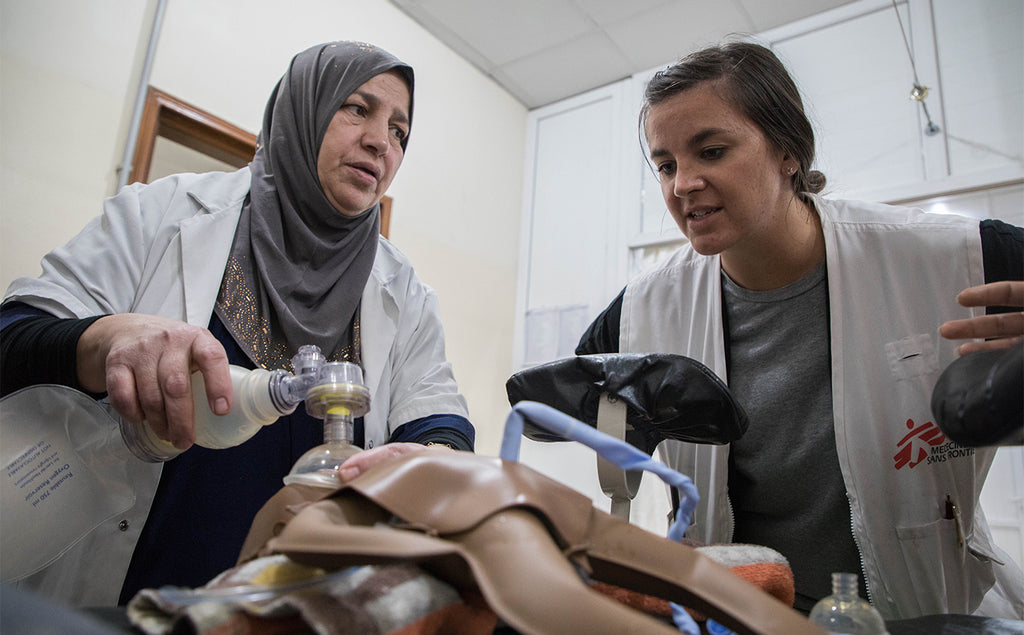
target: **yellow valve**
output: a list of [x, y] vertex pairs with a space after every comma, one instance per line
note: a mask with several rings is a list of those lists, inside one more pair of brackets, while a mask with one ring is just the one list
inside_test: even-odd
[[[306, 401], [307, 412], [313, 417], [322, 418], [329, 414], [349, 415], [356, 417], [364, 415], [369, 409], [369, 391], [365, 386], [351, 383], [327, 383], [316, 385], [310, 388], [307, 394]], [[344, 410], [334, 410], [339, 408]]]
[[284, 480], [285, 484], [300, 484], [336, 489], [338, 485], [337, 471], [346, 459], [360, 451], [359, 447], [354, 445], [355, 419], [366, 414], [370, 407], [370, 392], [363, 382], [362, 371], [357, 365], [347, 362], [329, 362], [320, 368], [316, 384], [310, 387], [305, 398], [306, 412], [313, 417], [323, 419], [323, 435], [324, 443], [309, 450], [300, 457]]

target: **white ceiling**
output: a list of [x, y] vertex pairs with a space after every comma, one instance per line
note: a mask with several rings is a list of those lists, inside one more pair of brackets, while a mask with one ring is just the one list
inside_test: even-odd
[[391, 0], [401, 10], [489, 76], [530, 109], [601, 86], [669, 62], [701, 46], [711, 44], [730, 34], [756, 34], [846, 4], [854, 0]]

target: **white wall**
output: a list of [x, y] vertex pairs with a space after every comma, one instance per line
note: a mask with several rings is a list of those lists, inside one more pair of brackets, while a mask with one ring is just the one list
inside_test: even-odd
[[[437, 290], [447, 335], [447, 351], [477, 427], [479, 452], [496, 455], [507, 406], [503, 387], [510, 369], [518, 243], [521, 206], [526, 110], [507, 93], [384, 0], [302, 0], [290, 4], [271, 0], [168, 0], [150, 84], [253, 132], [258, 132], [266, 99], [294, 53], [325, 40], [352, 39], [376, 43], [412, 65], [416, 72], [414, 125], [406, 160], [389, 192], [394, 200], [390, 232], [392, 241], [410, 257], [422, 279]], [[40, 256], [65, 241], [100, 210], [101, 199], [113, 192], [156, 2], [129, 0], [2, 0], [0, 13], [0, 284], [4, 289], [14, 277], [38, 274]]]
[[70, 238], [87, 219], [98, 213], [100, 199], [112, 192], [116, 179], [113, 169], [120, 157], [130, 111], [131, 83], [142, 63], [135, 61], [147, 12], [147, 4], [128, 0], [6, 0], [0, 4], [0, 214], [0, 284], [4, 289], [15, 276], [38, 274], [38, 259], [48, 250]]

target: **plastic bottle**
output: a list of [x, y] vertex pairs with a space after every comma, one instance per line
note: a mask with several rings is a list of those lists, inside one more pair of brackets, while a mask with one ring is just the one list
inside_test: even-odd
[[876, 609], [858, 595], [858, 575], [851, 573], [832, 573], [832, 595], [821, 599], [812, 609], [809, 615], [810, 621], [830, 633], [849, 635], [888, 635], [884, 621]]
[[[219, 416], [210, 411], [202, 374], [196, 371], [191, 378], [195, 408], [194, 413], [196, 444], [209, 449], [223, 449], [240, 445], [256, 434], [263, 426], [272, 424], [279, 418], [294, 411], [318, 376], [318, 372], [324, 361], [320, 349], [315, 346], [303, 346], [292, 360], [295, 375], [282, 370], [269, 371], [262, 369], [251, 370], [232, 365], [230, 369], [233, 391], [233, 406], [227, 415]], [[161, 462], [169, 460], [185, 451], [175, 447], [169, 442], [159, 438], [147, 424], [133, 424], [120, 419], [120, 430], [125, 443], [135, 456], [147, 462]]]
[[334, 362], [323, 365], [315, 385], [309, 388], [306, 398], [306, 410], [310, 415], [324, 420], [324, 443], [309, 450], [300, 457], [284, 480], [286, 485], [299, 484], [335, 489], [340, 485], [335, 472], [346, 459], [362, 449], [353, 444], [354, 419], [370, 411], [370, 398], [369, 391], [364, 384], [361, 367], [348, 362]]

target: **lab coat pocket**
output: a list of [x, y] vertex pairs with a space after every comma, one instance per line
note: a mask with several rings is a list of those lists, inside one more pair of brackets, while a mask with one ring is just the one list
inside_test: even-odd
[[985, 594], [995, 582], [994, 565], [997, 561], [988, 546], [969, 534], [962, 542], [956, 519], [941, 519], [924, 525], [896, 528], [901, 547], [902, 557], [912, 583], [912, 589], [901, 589], [910, 604], [917, 603], [921, 615], [941, 613], [971, 613], [980, 603]]
[[940, 367], [936, 348], [931, 334], [924, 333], [909, 336], [899, 340], [885, 344], [886, 355], [890, 369], [894, 377], [899, 380], [935, 374], [939, 373]]

